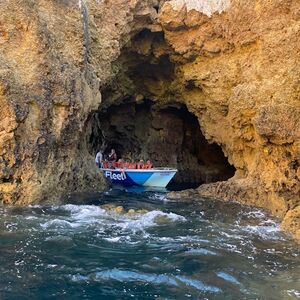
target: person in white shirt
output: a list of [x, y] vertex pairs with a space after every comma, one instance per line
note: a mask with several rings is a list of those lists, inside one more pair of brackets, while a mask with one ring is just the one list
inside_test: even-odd
[[103, 160], [103, 155], [101, 151], [98, 151], [96, 155], [95, 160], [96, 165], [100, 168], [102, 167], [102, 163], [101, 163]]

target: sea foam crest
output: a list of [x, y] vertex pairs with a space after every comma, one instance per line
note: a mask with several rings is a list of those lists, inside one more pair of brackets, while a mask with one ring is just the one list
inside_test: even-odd
[[48, 220], [44, 223], [40, 224], [42, 228], [47, 229], [51, 228], [52, 229], [58, 229], [77, 228], [81, 226], [86, 224], [90, 224], [97, 221], [104, 216], [108, 215], [105, 210], [99, 207], [92, 205], [78, 205], [66, 204], [68, 205], [56, 206], [51, 207], [52, 212], [68, 212], [69, 216], [60, 217], [50, 220]]
[[61, 208], [71, 213], [72, 218], [75, 219], [80, 220], [87, 219], [93, 217], [97, 217], [101, 216], [106, 215], [106, 211], [103, 209], [97, 206], [93, 205], [78, 205], [66, 204], [68, 205], [63, 205]]
[[114, 269], [104, 270], [95, 273], [88, 276], [84, 276], [80, 274], [77, 274], [69, 276], [70, 280], [74, 282], [95, 281], [101, 282], [106, 281], [131, 282], [140, 282], [142, 283], [159, 285], [163, 284], [171, 286], [179, 287], [185, 285], [196, 289], [197, 290], [206, 292], [217, 293], [221, 292], [221, 289], [215, 286], [210, 285], [206, 284], [200, 280], [191, 278], [185, 276], [177, 275], [159, 274], [145, 273], [139, 272], [136, 270], [127, 270], [115, 268]]
[[121, 218], [123, 222], [118, 222], [117, 226], [122, 228], [131, 230], [136, 231], [142, 230], [146, 228], [158, 225], [161, 225], [172, 222], [185, 222], [186, 220], [184, 217], [171, 212], [169, 213], [162, 212], [162, 211], [155, 210], [149, 212], [145, 214], [129, 217], [128, 216], [120, 217]]
[[194, 9], [210, 17], [216, 12], [221, 13], [229, 8], [231, 4], [230, 0], [172, 0], [167, 3], [170, 3], [175, 10], [180, 10], [184, 6], [186, 6], [187, 10], [189, 11]]
[[182, 216], [171, 212], [167, 213], [161, 211], [155, 210], [153, 211], [151, 211], [143, 215], [142, 215], [141, 219], [145, 221], [146, 222], [153, 222], [154, 219], [154, 222], [156, 218], [159, 217], [165, 217], [170, 220], [173, 221], [186, 221], [185, 217]]
[[246, 232], [252, 234], [257, 235], [266, 240], [279, 240], [284, 238], [280, 235], [280, 230], [279, 226], [275, 221], [271, 220], [266, 220], [257, 225], [253, 225], [241, 226], [240, 228]]

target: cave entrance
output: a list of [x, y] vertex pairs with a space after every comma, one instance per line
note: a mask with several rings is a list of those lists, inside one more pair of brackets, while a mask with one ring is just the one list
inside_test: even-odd
[[93, 154], [99, 149], [104, 147], [104, 154], [107, 155], [111, 148], [115, 149], [119, 158], [126, 160], [137, 160], [141, 159], [146, 160], [150, 159], [156, 167], [162, 166], [169, 167], [173, 167], [178, 169], [178, 173], [173, 180], [173, 184], [185, 187], [196, 187], [203, 183], [207, 183], [226, 180], [234, 175], [235, 169], [229, 164], [220, 147], [216, 144], [209, 144], [202, 133], [196, 116], [189, 112], [185, 105], [176, 103], [164, 106], [158, 105], [150, 100], [143, 100], [140, 104], [125, 98], [122, 104], [112, 105], [96, 113], [92, 116], [91, 123], [89, 144], [90, 150]]

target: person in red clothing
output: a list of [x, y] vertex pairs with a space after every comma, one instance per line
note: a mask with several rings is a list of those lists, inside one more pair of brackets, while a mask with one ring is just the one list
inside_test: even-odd
[[105, 159], [106, 160], [102, 161], [102, 164], [103, 168], [109, 168], [110, 166], [109, 167], [109, 162]]
[[132, 162], [130, 164], [130, 168], [132, 169], [136, 169], [137, 168], [137, 164], [133, 159]]
[[145, 164], [143, 160], [140, 160], [137, 164], [137, 169], [144, 169], [145, 168]]
[[126, 161], [125, 161], [123, 165], [123, 168], [128, 169], [130, 168], [130, 163]]
[[147, 160], [146, 165], [145, 163], [145, 168], [148, 169], [152, 169], [153, 167], [153, 165], [150, 160]]
[[124, 168], [124, 163], [123, 159], [119, 159], [116, 163], [115, 162], [116, 168]]

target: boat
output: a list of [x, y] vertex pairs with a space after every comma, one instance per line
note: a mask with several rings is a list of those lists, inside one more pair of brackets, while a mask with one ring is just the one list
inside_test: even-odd
[[177, 169], [167, 168], [142, 169], [118, 169], [100, 168], [106, 178], [110, 179], [113, 184], [120, 184], [126, 186], [133, 186], [156, 187], [162, 187], [162, 188], [166, 187], [171, 180], [175, 175], [177, 173]]

